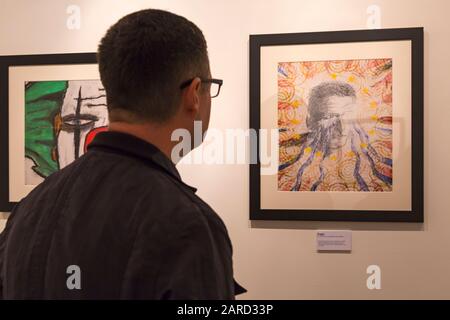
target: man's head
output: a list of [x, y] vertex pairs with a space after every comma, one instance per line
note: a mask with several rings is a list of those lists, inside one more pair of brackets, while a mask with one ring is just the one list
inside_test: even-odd
[[324, 82], [314, 87], [311, 91], [308, 106], [308, 112], [307, 125], [312, 130], [317, 129], [320, 125], [320, 123], [329, 119], [336, 118], [341, 121], [346, 121], [354, 119], [356, 95], [355, 91], [351, 85], [343, 82], [336, 81], [334, 82]]
[[[190, 130], [190, 123], [194, 120], [202, 120], [204, 128], [208, 126], [210, 109], [210, 99], [209, 84], [202, 83], [201, 79], [210, 78], [210, 72], [206, 41], [200, 29], [191, 22], [182, 17], [165, 11], [149, 9], [133, 13], [124, 17], [111, 27], [100, 43], [98, 53], [100, 76], [106, 91], [110, 122], [141, 123], [149, 122], [159, 124], [163, 124], [177, 118], [177, 124]], [[187, 87], [181, 89], [180, 85], [193, 78]]]
[[335, 81], [331, 82], [324, 82], [314, 87], [311, 91], [308, 107], [307, 127], [313, 132], [322, 134], [319, 144], [321, 144], [320, 149], [329, 151], [341, 148], [346, 141], [348, 134], [351, 130], [351, 126], [355, 119], [356, 103], [356, 93], [353, 87], [345, 82]]

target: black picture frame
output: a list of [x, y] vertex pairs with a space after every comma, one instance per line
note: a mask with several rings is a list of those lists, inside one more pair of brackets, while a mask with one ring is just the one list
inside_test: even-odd
[[[423, 141], [424, 127], [423, 123], [424, 85], [424, 28], [412, 28], [343, 31], [277, 34], [268, 34], [250, 35], [249, 41], [250, 47], [250, 128], [256, 130], [259, 142], [260, 115], [261, 51], [261, 47], [268, 46], [357, 42], [386, 41], [411, 40], [412, 60], [411, 68], [412, 72], [412, 105], [411, 109], [412, 117], [412, 148], [411, 195], [412, 203], [410, 211], [346, 210], [307, 210], [300, 208], [295, 210], [273, 209], [261, 209], [261, 182], [259, 157], [256, 164], [250, 164], [250, 220], [295, 220], [318, 221], [351, 221], [374, 222], [409, 222], [422, 223], [424, 219], [424, 193], [423, 158], [424, 150]], [[259, 143], [257, 147], [259, 156]]]
[[9, 79], [9, 68], [15, 66], [34, 66], [57, 65], [97, 64], [97, 57], [95, 52], [89, 52], [87, 53], [46, 54], [36, 55], [20, 55], [0, 56], [0, 148], [1, 152], [0, 157], [0, 211], [5, 212], [11, 212], [17, 202], [10, 201], [9, 160]]

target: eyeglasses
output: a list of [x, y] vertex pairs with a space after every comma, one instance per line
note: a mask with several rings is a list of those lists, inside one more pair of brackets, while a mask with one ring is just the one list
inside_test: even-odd
[[[201, 82], [204, 83], [209, 83], [210, 85], [210, 92], [211, 98], [214, 98], [218, 96], [220, 92], [221, 87], [223, 84], [223, 80], [219, 79], [206, 79], [200, 78]], [[183, 89], [189, 86], [195, 78], [190, 79], [184, 82], [180, 85], [180, 89]]]

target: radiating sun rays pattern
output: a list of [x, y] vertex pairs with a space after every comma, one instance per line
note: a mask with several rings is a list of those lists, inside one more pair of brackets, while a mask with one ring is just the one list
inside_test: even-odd
[[392, 136], [392, 59], [371, 59], [365, 60], [321, 61], [313, 62], [282, 62], [278, 64], [278, 125], [280, 133], [279, 152], [278, 191], [323, 191], [384, 192], [392, 191], [393, 183]]

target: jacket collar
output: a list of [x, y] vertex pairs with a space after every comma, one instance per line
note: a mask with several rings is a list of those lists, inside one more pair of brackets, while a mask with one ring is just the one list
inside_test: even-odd
[[160, 151], [157, 147], [152, 144], [132, 135], [124, 133], [112, 131], [105, 131], [97, 134], [92, 142], [87, 147], [88, 151], [90, 150], [99, 149], [108, 150], [130, 156], [140, 158], [151, 163], [183, 184], [193, 191], [195, 193], [197, 189], [188, 185], [183, 182], [177, 169], [170, 159]]

